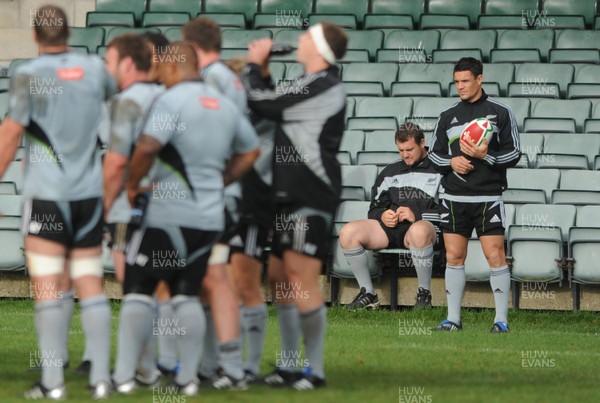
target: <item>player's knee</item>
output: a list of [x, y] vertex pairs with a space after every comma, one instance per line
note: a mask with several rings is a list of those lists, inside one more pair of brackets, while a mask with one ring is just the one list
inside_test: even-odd
[[435, 230], [432, 224], [426, 221], [418, 221], [412, 224], [406, 236], [408, 244], [407, 246], [414, 248], [423, 248], [434, 243], [435, 239]]
[[448, 250], [447, 248], [446, 253], [446, 260], [448, 265], [453, 266], [457, 266], [464, 265], [464, 263], [466, 259], [466, 251], [460, 251]]
[[495, 268], [501, 267], [505, 265], [506, 265], [506, 260], [504, 250], [500, 248], [496, 248], [492, 250], [487, 252], [485, 256], [488, 263], [490, 267]]
[[361, 245], [361, 240], [359, 234], [359, 226], [355, 223], [348, 223], [343, 226], [340, 231], [339, 241], [342, 248], [346, 249], [358, 247]]
[[91, 276], [101, 278], [103, 275], [102, 261], [100, 256], [92, 256], [88, 257], [84, 257], [74, 258], [70, 259], [69, 264], [69, 268], [71, 279], [75, 280], [84, 276]]

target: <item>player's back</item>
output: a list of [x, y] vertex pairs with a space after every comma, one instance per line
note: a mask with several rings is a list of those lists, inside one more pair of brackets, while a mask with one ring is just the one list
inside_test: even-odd
[[101, 166], [98, 142], [98, 132], [102, 117], [101, 110], [103, 102], [112, 90], [114, 84], [107, 74], [100, 58], [69, 52], [54, 54], [46, 54], [19, 67], [12, 80], [8, 116], [26, 127], [26, 152], [23, 194], [27, 197], [48, 200], [78, 200], [101, 196]]
[[247, 108], [247, 97], [243, 86], [237, 75], [225, 64], [221, 61], [216, 61], [200, 70], [201, 76], [205, 82], [219, 90], [224, 95], [235, 103], [241, 111], [246, 112]]
[[159, 154], [149, 177], [153, 184], [151, 201], [149, 205], [147, 221], [149, 225], [173, 224], [185, 227], [219, 231], [223, 229], [223, 173], [226, 161], [234, 153], [243, 153], [257, 147], [258, 143], [255, 132], [247, 119], [232, 102], [213, 88], [199, 81], [185, 81], [171, 88], [157, 99], [144, 129], [144, 133], [167, 142]]

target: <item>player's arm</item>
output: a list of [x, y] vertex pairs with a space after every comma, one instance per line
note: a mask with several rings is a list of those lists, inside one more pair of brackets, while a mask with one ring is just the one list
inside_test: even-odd
[[139, 188], [139, 184], [149, 171], [153, 163], [155, 158], [163, 147], [163, 144], [153, 137], [148, 135], [143, 134], [139, 138], [131, 159], [130, 169], [127, 181], [126, 188], [129, 201], [132, 206], [136, 195], [144, 190]]
[[446, 133], [446, 119], [441, 115], [436, 123], [436, 124], [429, 148], [429, 158], [437, 171], [444, 175], [450, 173], [452, 169], [451, 163], [452, 157], [450, 154], [449, 145]]
[[518, 162], [521, 156], [520, 137], [516, 120], [511, 110], [507, 108], [507, 113], [503, 117], [502, 122], [499, 121], [499, 126], [498, 141], [500, 146], [498, 150], [487, 150], [487, 155], [483, 158], [484, 162], [494, 167], [497, 167], [503, 169], [514, 167]]
[[238, 117], [238, 129], [233, 144], [233, 154], [226, 166], [223, 175], [224, 185], [226, 186], [240, 179], [252, 166], [254, 162], [259, 156], [259, 141], [257, 133], [247, 117], [240, 113]]
[[0, 178], [2, 177], [10, 162], [14, 160], [14, 157], [19, 145], [24, 128], [21, 124], [9, 118], [5, 118], [0, 126]]
[[395, 227], [399, 221], [396, 212], [392, 208], [392, 201], [387, 184], [383, 181], [386, 175], [385, 170], [381, 172], [371, 190], [371, 201], [368, 213], [368, 218], [376, 220], [391, 228]]
[[103, 161], [103, 183], [104, 205], [105, 214], [109, 211], [124, 185], [124, 179], [128, 162], [128, 158], [116, 152], [109, 150], [106, 154]]

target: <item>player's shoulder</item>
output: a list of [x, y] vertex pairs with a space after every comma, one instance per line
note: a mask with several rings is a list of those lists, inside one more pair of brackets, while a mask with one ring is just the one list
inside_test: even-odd
[[460, 107], [462, 103], [460, 99], [450, 104], [444, 109], [440, 112], [440, 119], [443, 119], [451, 115], [454, 116], [456, 109]]
[[511, 109], [510, 107], [499, 99], [497, 98], [488, 96], [486, 100], [486, 102], [494, 108], [501, 111], [508, 113]]
[[384, 167], [382, 171], [380, 172], [379, 177], [385, 177], [394, 176], [402, 173], [403, 172], [408, 170], [408, 167], [400, 157], [399, 155], [397, 160], [391, 163]]

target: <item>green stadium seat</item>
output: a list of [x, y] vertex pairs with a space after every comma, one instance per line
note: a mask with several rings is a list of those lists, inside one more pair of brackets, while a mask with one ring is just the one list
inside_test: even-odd
[[560, 89], [560, 98], [566, 98], [567, 85], [573, 81], [574, 72], [574, 68], [572, 65], [560, 64], [546, 64], [527, 63], [515, 66], [515, 77], [514, 81], [525, 84], [544, 85], [551, 83], [555, 83], [559, 85]]
[[[552, 204], [558, 205], [563, 204], [573, 205], [579, 207], [589, 205], [600, 205], [600, 192], [591, 190], [570, 190], [554, 189], [552, 196]], [[582, 173], [595, 172], [593, 171], [578, 171]]]
[[284, 78], [285, 76], [286, 67], [285, 63], [281, 62], [271, 62], [269, 65], [269, 71], [271, 76], [273, 80], [280, 80]]
[[[364, 151], [397, 151], [397, 147], [395, 147], [395, 131], [390, 131], [380, 130], [367, 133], [365, 136], [365, 144]], [[370, 186], [372, 186], [375, 180], [373, 180]]]
[[490, 55], [490, 51], [494, 48], [496, 40], [496, 32], [491, 30], [477, 31], [457, 31], [453, 30], [445, 33], [441, 41], [440, 49], [480, 49], [483, 57], [483, 61], [480, 56], [481, 62], [488, 62]]
[[365, 14], [369, 13], [369, 2], [364, 0], [315, 0], [314, 9], [316, 14], [351, 14], [355, 15], [359, 25], [362, 26]]
[[302, 64], [294, 62], [295, 63], [287, 63], [286, 66], [286, 78], [295, 78], [299, 77], [304, 74], [304, 68]]
[[334, 219], [334, 223], [333, 234], [338, 237], [340, 229], [343, 225], [349, 222], [364, 219], [366, 219], [370, 206], [370, 202], [364, 201], [363, 202], [357, 201], [345, 201], [347, 202], [340, 203]]
[[398, 67], [390, 63], [351, 63], [345, 67], [342, 75], [343, 81], [380, 81], [383, 85], [385, 93], [389, 93], [392, 81], [395, 81], [398, 74]]
[[397, 121], [398, 125], [402, 124], [412, 113], [413, 102], [411, 98], [364, 98], [358, 100], [356, 105], [355, 112], [355, 117], [394, 117]]
[[600, 41], [600, 31], [588, 30], [562, 30], [556, 34], [556, 43], [555, 48], [560, 49], [597, 49]]
[[165, 36], [170, 42], [173, 42], [181, 40], [182, 40], [183, 36], [182, 35], [181, 28], [177, 27], [172, 27], [163, 32]]
[[376, 14], [366, 14], [364, 22], [364, 30], [381, 29], [405, 29], [409, 30], [413, 29], [413, 24], [412, 17], [408, 15], [398, 15]]
[[[501, 93], [499, 84], [494, 82], [484, 82], [482, 85], [483, 89], [488, 96], [493, 97], [500, 97]], [[455, 83], [450, 83], [448, 87], [448, 92], [450, 97], [458, 97], [458, 93], [454, 84]]]
[[[370, 191], [376, 180], [377, 176], [377, 166], [361, 165], [356, 166], [346, 166], [341, 168], [342, 180], [342, 186], [357, 186], [364, 189], [363, 200], [370, 201]], [[392, 135], [392, 148], [394, 146], [393, 133]]]
[[90, 53], [95, 53], [98, 46], [100, 46], [104, 43], [105, 31], [103, 28], [99, 27], [82, 28], [76, 27], [72, 27], [70, 33], [68, 41], [68, 46], [87, 46]]
[[173, 12], [169, 13], [163, 12], [146, 12], [143, 16], [142, 23], [142, 27], [147, 28], [147, 27], [168, 26], [181, 26], [187, 23], [190, 19], [189, 14], [185, 13], [177, 13]]
[[426, 13], [431, 14], [440, 14], [453, 15], [460, 14], [469, 16], [471, 26], [475, 24], [479, 15], [481, 14], [483, 1], [479, 0], [428, 0]]
[[0, 77], [0, 93], [9, 91], [10, 86], [10, 77]]
[[300, 15], [303, 19], [313, 12], [313, 0], [260, 0], [259, 9], [260, 13], [278, 13], [283, 17], [290, 17]]
[[[514, 189], [510, 186], [504, 190], [502, 194], [502, 198], [504, 203], [509, 203], [513, 205], [536, 204], [546, 204], [546, 197], [543, 190], [535, 189]], [[518, 171], [522, 171], [525, 169], [518, 169]], [[544, 170], [538, 170], [541, 171], [546, 171]]]
[[19, 229], [0, 229], [0, 245], [2, 245], [2, 251], [0, 254], [0, 271], [20, 271], [25, 269], [24, 243], [23, 238]]
[[148, 0], [148, 11], [152, 12], [173, 13], [181, 13], [179, 12], [187, 13], [189, 17], [193, 18], [201, 12], [201, 1], [197, 0]]
[[575, 77], [574, 82], [577, 83], [600, 83], [600, 66], [596, 65], [583, 65], [578, 68], [575, 73]]
[[586, 119], [584, 125], [584, 133], [600, 133], [600, 119]]
[[559, 89], [559, 85], [555, 83], [539, 83], [541, 84], [531, 83], [514, 82], [509, 84], [508, 89], [508, 97], [540, 98], [547, 98], [558, 99], [560, 91]]
[[355, 109], [356, 101], [354, 97], [346, 97], [346, 103], [345, 120], [346, 122], [348, 117], [351, 117], [355, 115]]
[[547, 117], [527, 117], [524, 119], [523, 130], [526, 133], [576, 133], [577, 130], [575, 120], [567, 117], [563, 118]]
[[369, 63], [369, 52], [366, 50], [358, 50], [348, 49], [342, 59], [337, 60], [338, 63]]
[[[531, 100], [524, 98], [516, 98], [498, 97], [500, 98], [495, 98], [495, 100], [507, 106], [511, 109], [516, 120], [518, 125], [519, 131], [523, 132], [524, 119], [530, 115], [531, 105]], [[485, 69], [484, 71], [484, 78], [485, 76]]]
[[541, 63], [541, 55], [539, 49], [491, 49], [490, 63]]
[[597, 49], [550, 49], [550, 63], [587, 63], [600, 64], [600, 51]]
[[[350, 160], [353, 165], [357, 163], [357, 155], [358, 151], [362, 151], [364, 148], [365, 132], [357, 130], [351, 131], [344, 131], [339, 151], [348, 153]], [[370, 186], [372, 186], [375, 179], [373, 179]]]
[[562, 30], [568, 30], [572, 29], [579, 30], [584, 30], [586, 26], [584, 17], [579, 15], [569, 15], [565, 16], [557, 15], [547, 15], [544, 19], [548, 20], [551, 25], [551, 29]]
[[[303, 29], [305, 26], [305, 20], [301, 17], [282, 17], [276, 14], [258, 14], [258, 13], [254, 15], [253, 24], [253, 29], [274, 29], [272, 28], [281, 29]], [[243, 16], [241, 13], [240, 15], [242, 18]]]
[[434, 30], [422, 31], [394, 30], [384, 40], [384, 48], [389, 49], [393, 49], [415, 51], [422, 49], [426, 52], [427, 55], [431, 55], [434, 49], [439, 48], [440, 38], [440, 33]]
[[457, 63], [461, 58], [466, 57], [471, 57], [481, 61], [482, 59], [482, 53], [480, 49], [439, 49], [432, 52], [433, 63]]
[[246, 48], [251, 41], [262, 38], [272, 38], [272, 33], [267, 30], [233, 30], [227, 29], [222, 32], [222, 48]]
[[[587, 159], [587, 167], [593, 168], [594, 160], [595, 156], [600, 153], [600, 135], [596, 134], [579, 134], [574, 136], [566, 134], [547, 134], [544, 144], [544, 153], [559, 154], [584, 155]], [[566, 185], [560, 187], [564, 189], [577, 189], [579, 188], [568, 187], [564, 181], [560, 183]], [[592, 185], [590, 182], [590, 188]]]
[[298, 45], [299, 37], [303, 34], [307, 32], [303, 30], [299, 30], [285, 29], [286, 30], [281, 30], [275, 33], [273, 37], [275, 42], [283, 43], [291, 45], [295, 47]]
[[86, 16], [86, 27], [105, 26], [110, 26], [135, 27], [135, 17], [133, 13], [121, 13], [99, 12], [88, 12]]
[[234, 28], [245, 29], [246, 27], [245, 15], [241, 13], [202, 13], [197, 16], [211, 19], [215, 22], [223, 29], [229, 29]]
[[345, 91], [347, 96], [357, 96], [378, 97], [382, 97], [385, 95], [384, 88], [382, 83], [378, 81], [344, 81], [343, 83]]
[[[560, 169], [524, 169], [510, 168], [506, 170], [508, 187], [512, 189], [529, 190], [542, 190], [545, 199], [540, 203], [545, 204], [551, 200], [552, 191], [560, 186], [559, 185], [561, 174]], [[528, 134], [520, 136], [523, 138], [533, 136]]]
[[497, 49], [539, 49], [542, 57], [542, 61], [548, 60], [548, 56], [549, 50], [553, 47], [554, 35], [554, 31], [548, 30], [507, 30], [499, 34], [497, 44]]
[[578, 209], [576, 220], [576, 227], [587, 227], [600, 228], [600, 206], [588, 206]]
[[96, 51], [96, 53], [99, 57], [103, 59], [105, 56], [107, 50], [107, 46], [99, 46]]
[[[15, 182], [17, 190], [17, 194], [21, 194], [23, 183], [23, 164], [19, 161], [10, 162], [2, 178], [2, 181], [11, 182]], [[19, 212], [18, 214], [12, 214], [7, 211], [9, 210], [0, 210], [5, 216], [16, 215], [20, 215], [20, 205], [15, 206]], [[0, 94], [0, 99], [4, 94]]]
[[390, 95], [393, 97], [442, 97], [442, 90], [439, 82], [395, 82], [392, 83]]
[[[437, 119], [441, 113], [443, 111], [454, 105], [458, 102], [455, 98], [415, 98], [414, 103], [411, 121], [418, 124], [421, 126], [420, 119], [429, 117]], [[422, 127], [424, 131], [426, 129]]]
[[569, 83], [567, 91], [567, 99], [579, 99], [600, 98], [600, 84], [582, 83]]
[[75, 53], [89, 54], [89, 51], [87, 46], [69, 46], [69, 49], [72, 51], [77, 52]]
[[[398, 151], [358, 151], [358, 165], [375, 165], [379, 167], [383, 167], [388, 165], [399, 160], [400, 158]], [[394, 131], [397, 129], [393, 129]]]
[[425, 63], [432, 60], [432, 56], [427, 56], [423, 49], [414, 50], [406, 49], [395, 50], [391, 49], [378, 49], [377, 52], [376, 60], [379, 64], [380, 62], [407, 63]]
[[596, 30], [600, 29], [600, 18], [599, 18], [600, 16], [597, 15], [594, 19], [594, 30]]
[[411, 16], [414, 24], [418, 22], [421, 14], [425, 13], [425, 0], [372, 0], [371, 11], [374, 14], [386, 14], [388, 15], [397, 14], [407, 15]]
[[436, 82], [440, 84], [442, 88], [442, 96], [447, 96], [446, 90], [447, 88], [446, 83], [453, 80], [453, 71], [454, 65], [449, 63], [441, 64], [434, 64], [424, 63], [418, 64], [406, 64], [401, 67], [399, 72], [397, 81], [402, 82]]
[[514, 65], [506, 63], [498, 64], [491, 64], [483, 63], [483, 70], [484, 82], [495, 82], [499, 84], [502, 97], [507, 95], [508, 83], [514, 81]]
[[600, 192], [600, 172], [591, 170], [582, 172], [578, 170], [569, 170], [562, 172], [558, 189], [565, 190], [584, 190]]
[[577, 132], [582, 133], [584, 120], [590, 117], [591, 109], [591, 102], [588, 100], [555, 100], [541, 99], [533, 106], [531, 116], [533, 117], [552, 118], [571, 118], [575, 120]]
[[229, 60], [238, 57], [244, 57], [246, 56], [248, 51], [247, 48], [226, 48], [221, 50], [221, 58], [224, 60]]
[[479, 30], [490, 29], [504, 30], [509, 29], [523, 29], [528, 24], [520, 14], [518, 15], [480, 15], [478, 18], [478, 23], [477, 25]]
[[[523, 155], [527, 156], [528, 161], [535, 161], [538, 153], [542, 153], [543, 151], [544, 136], [539, 133], [521, 133], [521, 150]], [[513, 188], [512, 184], [509, 185]]]
[[16, 185], [14, 182], [0, 182], [0, 194], [5, 195], [15, 195], [17, 194]]
[[353, 14], [311, 14], [309, 17], [309, 26], [315, 25], [323, 21], [333, 23], [345, 29], [350, 30], [354, 30], [358, 28], [356, 16]]
[[594, 17], [597, 13], [596, 0], [544, 0], [543, 5], [544, 11], [551, 15], [565, 15], [569, 16], [576, 15], [584, 16], [587, 25], [592, 26]]
[[484, 3], [483, 12], [484, 14], [495, 15], [520, 15], [524, 11], [534, 12], [533, 11], [538, 9], [538, 0], [486, 0]]
[[7, 92], [0, 92], [0, 121], [4, 119], [8, 110], [9, 97], [9, 93]]
[[383, 42], [384, 36], [382, 31], [374, 30], [367, 31], [347, 31], [348, 38], [348, 42], [347, 49], [363, 49], [369, 51], [369, 56], [371, 60], [375, 60], [377, 50], [383, 46]]
[[142, 15], [146, 10], [146, 0], [130, 0], [126, 1], [120, 0], [96, 0], [96, 12], [108, 12], [117, 13], [130, 12], [134, 14], [135, 19], [138, 24], [140, 24], [142, 19]]
[[[361, 130], [367, 132], [378, 130], [391, 130], [396, 131], [398, 128], [397, 119], [394, 117], [350, 117], [348, 120], [347, 130]], [[361, 164], [360, 157], [358, 154], [358, 164]], [[367, 162], [363, 162], [362, 164], [368, 163]], [[395, 156], [398, 156], [397, 152]]]
[[106, 32], [104, 42], [107, 46], [111, 41], [111, 40], [118, 36], [128, 33], [141, 34], [148, 31], [161, 32], [159, 28], [155, 27], [143, 28], [133, 28], [115, 27]]
[[463, 30], [468, 30], [470, 25], [468, 16], [464, 15], [456, 15], [424, 14], [420, 16], [419, 25], [419, 30], [435, 29], [440, 30], [444, 29]]
[[253, 20], [253, 16], [258, 12], [258, 0], [203, 0], [203, 6], [202, 13], [244, 13], [247, 25]]
[[[580, 304], [580, 288], [579, 284], [600, 284], [600, 268], [598, 264], [598, 253], [600, 241], [600, 228], [589, 228], [593, 225], [583, 222], [583, 227], [570, 227], [569, 234], [568, 255], [573, 265], [568, 267], [569, 271], [569, 282], [572, 289], [573, 301], [573, 311], [579, 310]], [[597, 214], [599, 206], [584, 206], [578, 211], [577, 220], [579, 223], [579, 217], [583, 209], [596, 209], [591, 211]]]

